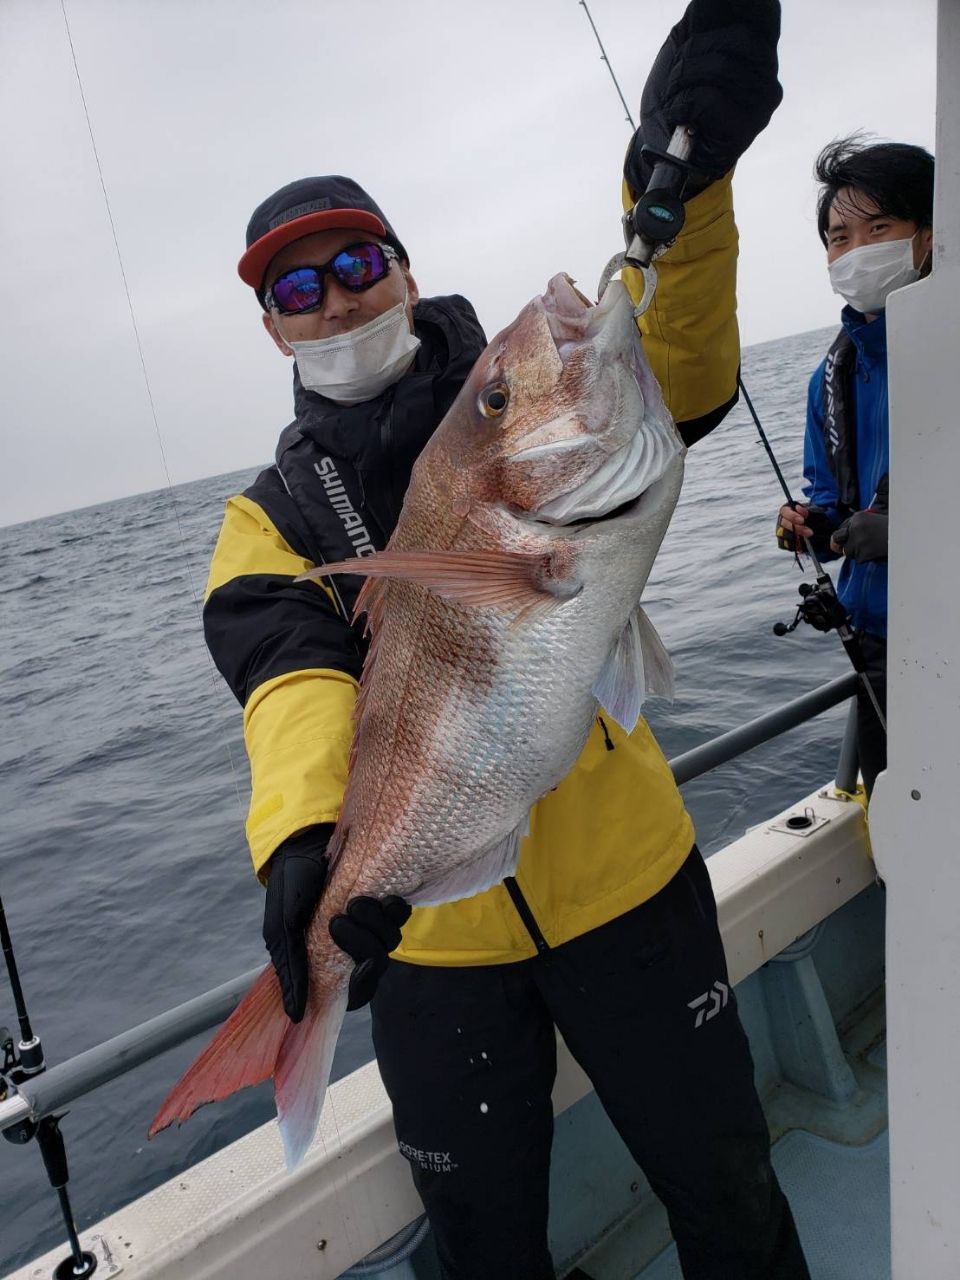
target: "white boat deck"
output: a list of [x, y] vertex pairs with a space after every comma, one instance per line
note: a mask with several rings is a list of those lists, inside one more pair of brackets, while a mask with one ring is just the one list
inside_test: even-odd
[[[882, 944], [876, 925], [877, 894], [861, 806], [823, 789], [709, 859], [731, 978], [738, 986], [739, 1009], [753, 1046], [759, 1084], [774, 1136], [802, 1127], [809, 1133], [785, 1137], [777, 1155], [788, 1180], [824, 1142], [862, 1148], [886, 1127], [883, 1072], [863, 1057], [882, 1039], [882, 1010], [862, 1003], [876, 993]], [[81, 1234], [85, 1245], [95, 1237], [112, 1260], [100, 1272], [133, 1280], [260, 1280], [333, 1280], [348, 1273], [402, 1280], [431, 1280], [428, 1239], [414, 1257], [389, 1266], [356, 1265], [401, 1231], [422, 1215], [406, 1164], [397, 1151], [389, 1107], [374, 1062], [331, 1087], [317, 1140], [296, 1172], [286, 1173], [275, 1124], [267, 1124]], [[592, 1280], [630, 1280], [642, 1266], [670, 1267], [669, 1237], [658, 1209], [582, 1074], [561, 1045], [557, 1085], [551, 1246], [561, 1274], [579, 1265]], [[817, 947], [818, 969], [805, 944], [784, 963], [767, 963], [830, 916], [834, 918]], [[59, 1249], [17, 1271], [10, 1280], [35, 1280], [49, 1276], [63, 1252]], [[841, 1053], [833, 1023], [857, 1006], [850, 1047]], [[884, 1275], [859, 1269], [821, 1273], [850, 1280]], [[814, 813], [808, 830], [790, 829], [785, 818]], [[846, 1235], [849, 1217], [841, 1204], [834, 1206], [840, 1231]]]

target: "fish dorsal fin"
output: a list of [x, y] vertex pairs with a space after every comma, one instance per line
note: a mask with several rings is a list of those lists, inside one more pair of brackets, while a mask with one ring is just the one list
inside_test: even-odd
[[529, 814], [505, 838], [468, 863], [458, 865], [425, 882], [414, 891], [405, 895], [407, 900], [416, 906], [431, 906], [472, 896], [485, 890], [514, 874], [519, 857], [520, 846], [529, 829]]
[[496, 549], [472, 551], [402, 551], [388, 548], [373, 555], [320, 566], [299, 576], [295, 581], [312, 580], [335, 573], [348, 573], [362, 576], [416, 582], [437, 596], [469, 606], [489, 606], [525, 610], [536, 604], [548, 605], [576, 594], [582, 585], [571, 574], [565, 557], [551, 551], [528, 553]]
[[594, 696], [611, 717], [628, 733], [632, 732], [639, 718], [642, 705], [647, 696], [656, 695], [673, 698], [673, 672], [672, 663], [655, 629], [639, 605], [629, 617], [593, 687]]

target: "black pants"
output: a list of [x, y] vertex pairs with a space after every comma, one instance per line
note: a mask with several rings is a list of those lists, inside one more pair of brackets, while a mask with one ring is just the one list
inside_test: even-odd
[[711, 883], [696, 847], [678, 874], [657, 896], [616, 920], [526, 962], [485, 967], [443, 968], [391, 962], [373, 1003], [373, 1033], [379, 1066], [393, 1106], [397, 1135], [433, 1228], [446, 1280], [554, 1280], [547, 1244], [548, 1186], [553, 1122], [551, 1092], [556, 1070], [555, 1025], [590, 1078], [606, 1111], [667, 1209], [686, 1280], [810, 1280], [792, 1218], [770, 1163], [768, 1131], [754, 1086], [752, 1060], [728, 982]]
[[[886, 767], [886, 734], [877, 716], [868, 694], [861, 686], [857, 694], [857, 742], [860, 767], [868, 797], [871, 795], [876, 778]], [[886, 716], [886, 676], [887, 642], [885, 638], [862, 632], [858, 637], [866, 665], [866, 674]]]

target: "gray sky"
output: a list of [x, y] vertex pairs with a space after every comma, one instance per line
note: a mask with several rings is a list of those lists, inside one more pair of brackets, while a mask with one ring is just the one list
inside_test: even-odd
[[[311, 173], [344, 172], [358, 179], [384, 208], [408, 249], [422, 294], [461, 292], [471, 299], [491, 336], [558, 270], [566, 270], [592, 292], [607, 257], [620, 248], [619, 175], [629, 129], [580, 4], [564, 0], [66, 0], [66, 8], [140, 332], [164, 450], [173, 483], [266, 462], [290, 414], [290, 367], [262, 332], [255, 300], [235, 274], [247, 218], [260, 199], [287, 181]], [[0, 0], [0, 257], [4, 299], [0, 319], [0, 525], [164, 486], [166, 479], [58, 0]], [[734, 190], [741, 236], [740, 317], [744, 345], [832, 323], [838, 314], [814, 226], [812, 160], [824, 142], [855, 129], [934, 146], [935, 0], [785, 0], [780, 60], [786, 100], [738, 169]], [[654, 53], [684, 8], [681, 0], [591, 0], [591, 11], [633, 111]]]

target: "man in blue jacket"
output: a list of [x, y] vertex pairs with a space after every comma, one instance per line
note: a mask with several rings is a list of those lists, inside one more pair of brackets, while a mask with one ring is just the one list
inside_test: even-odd
[[[820, 559], [843, 558], [837, 593], [858, 636], [867, 665], [867, 675], [881, 703], [885, 707], [886, 677], [888, 479], [889, 458], [887, 349], [885, 310], [888, 294], [928, 273], [931, 259], [934, 158], [922, 147], [893, 143], [867, 144], [855, 137], [830, 144], [818, 157], [815, 173], [821, 185], [817, 213], [832, 288], [845, 299], [841, 331], [810, 380], [804, 448], [805, 503], [780, 509], [777, 532], [779, 546], [794, 551], [797, 537], [810, 539]], [[858, 693], [858, 742], [861, 770], [868, 797], [886, 762], [886, 735], [865, 690]]]

